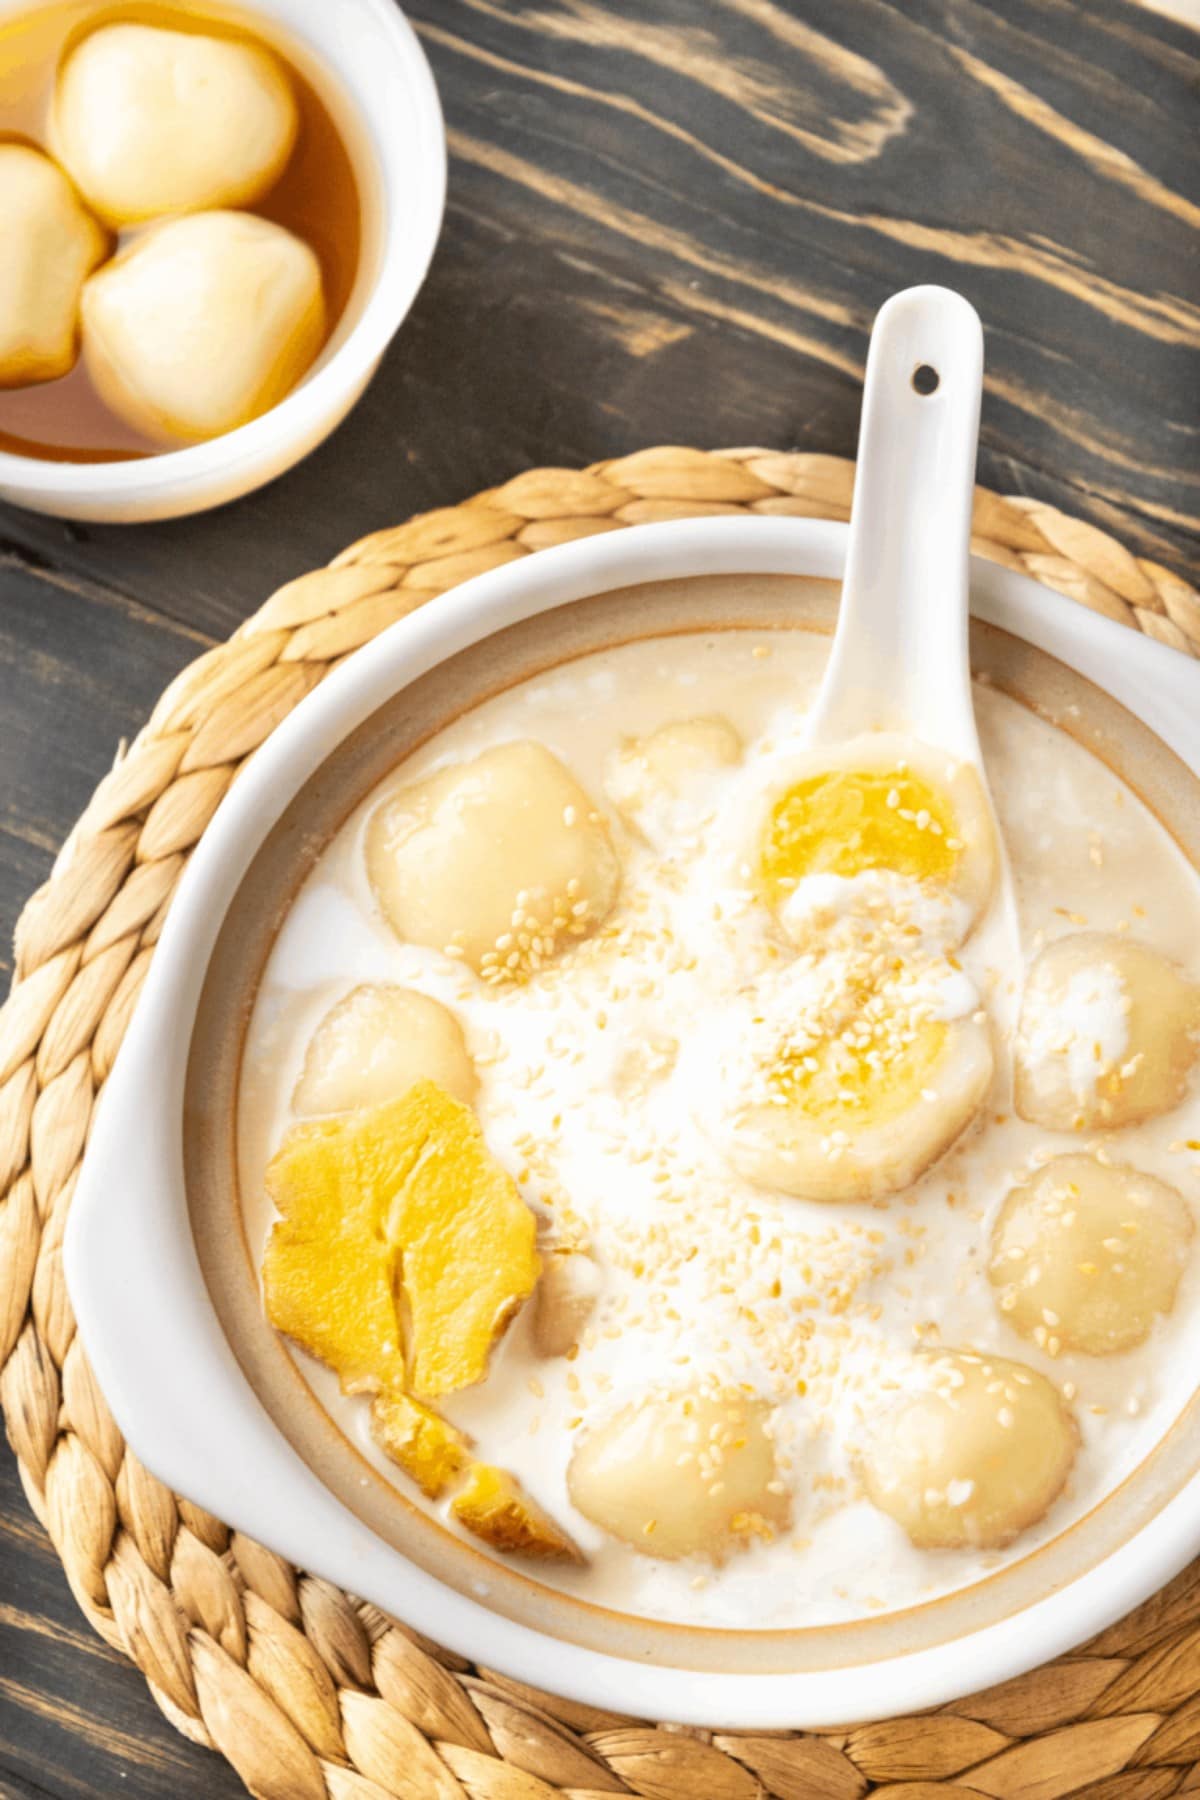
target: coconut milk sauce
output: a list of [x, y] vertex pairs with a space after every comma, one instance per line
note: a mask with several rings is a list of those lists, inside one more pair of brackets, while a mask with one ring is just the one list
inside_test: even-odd
[[[735, 631], [646, 640], [587, 655], [522, 683], [467, 713], [429, 741], [360, 806], [317, 862], [273, 948], [250, 1024], [242, 1071], [238, 1127], [239, 1173], [249, 1248], [258, 1265], [271, 1221], [263, 1171], [292, 1121], [289, 1103], [311, 1034], [330, 1007], [361, 981], [399, 982], [431, 994], [457, 1013], [480, 1071], [479, 1116], [489, 1145], [554, 1235], [583, 1236], [606, 1269], [606, 1290], [575, 1361], [534, 1358], [527, 1319], [519, 1318], [496, 1351], [487, 1381], [443, 1409], [569, 1529], [590, 1557], [586, 1569], [538, 1568], [540, 1578], [608, 1607], [692, 1624], [774, 1628], [835, 1622], [912, 1604], [965, 1585], [1050, 1539], [1119, 1483], [1161, 1436], [1188, 1396], [1200, 1358], [1200, 1255], [1194, 1252], [1173, 1311], [1137, 1350], [1107, 1358], [1045, 1354], [1004, 1322], [986, 1277], [989, 1226], [1007, 1191], [1039, 1154], [1096, 1146], [1100, 1135], [1050, 1133], [1012, 1114], [1008, 1052], [1020, 980], [994, 965], [997, 941], [984, 923], [959, 954], [994, 1022], [998, 1076], [988, 1105], [964, 1140], [911, 1189], [880, 1207], [812, 1203], [754, 1189], [728, 1170], [696, 1124], [708, 1054], [704, 1020], [764, 967], [762, 919], [739, 889], [739, 791], [761, 757], [791, 740], [818, 686], [829, 640], [803, 630]], [[535, 737], [561, 758], [609, 815], [625, 871], [620, 902], [646, 926], [621, 960], [566, 955], [527, 986], [493, 990], [452, 959], [396, 940], [367, 886], [362, 843], [366, 819], [384, 792], [499, 742]], [[1016, 1357], [1043, 1371], [1069, 1394], [1083, 1442], [1069, 1485], [1047, 1516], [1005, 1552], [922, 1552], [859, 1495], [851, 1459], [856, 1433], [918, 1346], [939, 1343]], [[1015, 878], [1025, 951], [1073, 929], [1127, 930], [1200, 976], [1200, 880], [1161, 826], [1121, 781], [1082, 747], [1011, 699], [981, 686], [975, 693], [985, 760]], [[713, 1569], [701, 1562], [655, 1562], [606, 1537], [569, 1506], [564, 1476], [576, 1433], [615, 1403], [714, 1370], [777, 1401], [777, 1451], [794, 1499], [792, 1530]], [[746, 759], [692, 794], [665, 852], [633, 838], [605, 802], [604, 763], [621, 740], [679, 718], [725, 716], [744, 738]], [[1173, 1183], [1196, 1208], [1200, 1170], [1200, 1095], [1162, 1118], [1107, 1137], [1114, 1156]], [[293, 1350], [307, 1381], [361, 1453], [414, 1498], [416, 1493], [369, 1439], [365, 1401], [341, 1396], [333, 1374]]]

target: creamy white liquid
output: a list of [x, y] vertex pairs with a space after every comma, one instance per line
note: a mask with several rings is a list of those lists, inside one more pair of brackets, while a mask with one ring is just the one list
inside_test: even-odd
[[[239, 1119], [240, 1174], [250, 1248], [259, 1259], [271, 1221], [263, 1172], [293, 1120], [289, 1104], [310, 1037], [327, 1010], [361, 981], [401, 982], [440, 999], [458, 1015], [481, 1074], [477, 1109], [488, 1143], [549, 1229], [582, 1234], [605, 1271], [605, 1292], [576, 1360], [535, 1358], [523, 1316], [498, 1348], [486, 1383], [444, 1405], [486, 1458], [509, 1468], [587, 1551], [586, 1569], [539, 1568], [541, 1578], [611, 1607], [689, 1623], [764, 1628], [835, 1622], [905, 1605], [962, 1586], [1054, 1536], [1124, 1478], [1177, 1415], [1200, 1364], [1200, 1255], [1193, 1255], [1173, 1312], [1138, 1350], [1108, 1358], [1045, 1354], [1006, 1325], [986, 1276], [990, 1223], [1012, 1183], [1041, 1156], [1102, 1142], [1027, 1125], [1011, 1113], [1009, 1052], [1020, 973], [995, 967], [1001, 936], [985, 921], [959, 955], [996, 1025], [997, 1075], [992, 1098], [966, 1139], [913, 1188], [881, 1208], [810, 1203], [755, 1189], [728, 1170], [693, 1116], [705, 1058], [722, 1054], [705, 1023], [769, 962], [768, 933], [741, 880], [747, 802], [762, 760], [794, 739], [825, 662], [828, 640], [799, 630], [688, 635], [627, 645], [564, 664], [475, 709], [426, 744], [355, 813], [317, 864], [274, 945], [246, 1042]], [[366, 883], [364, 822], [384, 792], [497, 743], [528, 736], [548, 745], [608, 812], [624, 868], [617, 945], [574, 948], [524, 987], [492, 989], [451, 958], [397, 941]], [[896, 1377], [918, 1345], [944, 1343], [1022, 1359], [1067, 1388], [1084, 1440], [1067, 1489], [1044, 1520], [1003, 1553], [922, 1552], [859, 1495], [850, 1455], [881, 1382]], [[1026, 955], [1072, 929], [1127, 930], [1200, 976], [1200, 881], [1162, 828], [1114, 775], [1071, 740], [1012, 701], [982, 687], [976, 697], [987, 768], [1014, 872]], [[763, 1392], [777, 1404], [776, 1446], [794, 1502], [791, 1532], [711, 1566], [653, 1561], [606, 1537], [570, 1507], [564, 1477], [576, 1433], [616, 1403], [712, 1372]], [[678, 719], [718, 713], [732, 722], [747, 744], [745, 761], [690, 789], [679, 821], [655, 819], [653, 847], [628, 833], [603, 796], [604, 763], [622, 739]], [[1180, 1109], [1106, 1140], [1119, 1157], [1176, 1185], [1194, 1205], [1200, 1189], [1200, 1094]], [[365, 1401], [342, 1397], [330, 1372], [294, 1351], [307, 1380], [359, 1449], [412, 1498], [416, 1493], [369, 1439]], [[1088, 994], [1087, 1030], [1117, 1031]]]

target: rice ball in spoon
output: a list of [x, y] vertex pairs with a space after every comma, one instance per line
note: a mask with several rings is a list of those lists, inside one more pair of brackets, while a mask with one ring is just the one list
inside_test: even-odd
[[264, 413], [292, 389], [318, 355], [326, 329], [320, 267], [312, 249], [283, 227], [248, 213], [215, 210], [170, 220], [147, 232], [85, 283], [82, 300], [83, 345], [87, 365], [97, 390], [113, 411], [152, 438], [169, 444], [211, 439]]
[[298, 131], [298, 113], [291, 85], [278, 59], [263, 47], [243, 40], [118, 21], [94, 30], [71, 50], [59, 70], [50, 119], [51, 146], [91, 205], [112, 225], [123, 226], [164, 214], [252, 204], [274, 184], [290, 156]]

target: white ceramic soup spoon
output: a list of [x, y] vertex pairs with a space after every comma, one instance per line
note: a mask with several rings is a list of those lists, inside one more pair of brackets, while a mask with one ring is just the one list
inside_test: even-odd
[[979, 765], [981, 760], [970, 689], [968, 657], [968, 562], [983, 365], [982, 329], [977, 313], [961, 295], [934, 285], [903, 290], [886, 302], [875, 320], [868, 353], [855, 485], [838, 629], [809, 727], [813, 745], [833, 744], [872, 730], [902, 731]]
[[[983, 336], [978, 314], [961, 295], [931, 284], [901, 291], [884, 304], [875, 321], [868, 352], [854, 496], [839, 617], [831, 655], [806, 730], [813, 747], [831, 747], [873, 731], [899, 732], [972, 765], [990, 798], [972, 701], [968, 640], [968, 568], [983, 366]], [[1018, 967], [1019, 941], [1010, 871], [997, 825], [999, 874], [995, 901], [1013, 971]]]

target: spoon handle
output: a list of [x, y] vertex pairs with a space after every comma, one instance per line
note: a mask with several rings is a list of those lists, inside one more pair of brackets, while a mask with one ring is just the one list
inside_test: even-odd
[[962, 296], [939, 286], [919, 286], [894, 295], [877, 314], [868, 353], [849, 543], [837, 633], [810, 731], [815, 742], [835, 742], [872, 729], [901, 730], [956, 753], [978, 758], [968, 667], [968, 562], [983, 364], [982, 328], [976, 312]]

